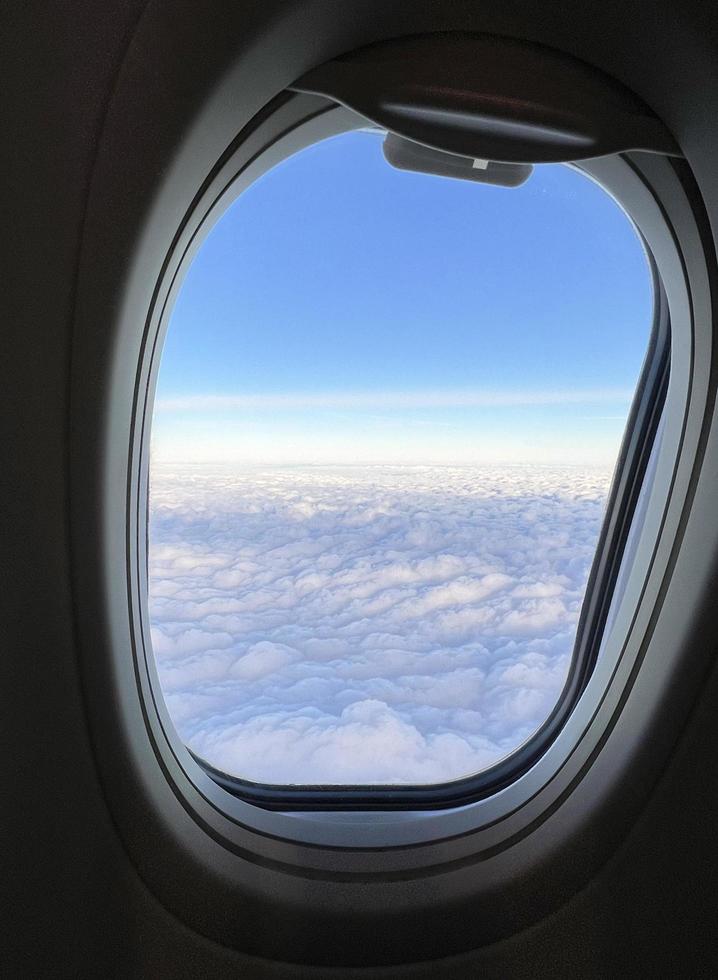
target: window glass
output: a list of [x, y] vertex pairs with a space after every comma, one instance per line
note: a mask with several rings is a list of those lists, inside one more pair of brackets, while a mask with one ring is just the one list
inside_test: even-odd
[[295, 785], [437, 784], [479, 772], [513, 752], [544, 722], [558, 700], [569, 669], [579, 615], [619, 446], [652, 325], [652, 283], [643, 247], [630, 221], [608, 194], [579, 171], [560, 165], [537, 167], [526, 185], [511, 189], [394, 170], [384, 161], [379, 133], [353, 132], [311, 146], [267, 172], [232, 204], [208, 235], [185, 277], [171, 320], [160, 366], [151, 441], [149, 575], [151, 634], [162, 691], [178, 734], [198, 756], [225, 773], [260, 783]]

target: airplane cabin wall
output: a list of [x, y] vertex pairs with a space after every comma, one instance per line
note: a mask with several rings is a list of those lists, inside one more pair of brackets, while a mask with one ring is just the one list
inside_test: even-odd
[[[3, 223], [6, 250], [0, 294], [4, 407], [0, 487], [3, 522], [2, 649], [0, 655], [3, 872], [0, 903], [0, 971], [7, 978], [116, 977], [120, 978], [368, 976], [406, 977], [511, 977], [702, 976], [718, 973], [717, 859], [718, 785], [715, 754], [718, 743], [718, 674], [714, 669], [661, 782], [622, 847], [590, 885], [549, 918], [504, 942], [435, 964], [335, 973], [255, 960], [202, 938], [169, 914], [146, 888], [123, 848], [102, 795], [84, 712], [72, 608], [83, 596], [72, 595], [68, 525], [68, 450], [69, 376], [76, 275], [85, 206], [103, 121], [125, 53], [146, 5], [144, 0], [67, 0], [51, 3], [28, 0], [4, 5], [0, 63]], [[648, 16], [652, 30], [670, 29], [669, 3], [602, 3], [627, 19]], [[591, 5], [545, 1], [546, 16], [562, 18], [568, 32]], [[718, 22], [706, 23], [709, 4], [682, 3], [682, 18], [692, 17], [695, 38], [703, 38]], [[336, 959], [341, 963], [341, 936], [337, 936]], [[334, 17], [341, 18], [343, 4], [334, 4]], [[142, 126], [142, 105], [137, 105], [137, 125]], [[687, 60], [684, 71], [699, 70]]]

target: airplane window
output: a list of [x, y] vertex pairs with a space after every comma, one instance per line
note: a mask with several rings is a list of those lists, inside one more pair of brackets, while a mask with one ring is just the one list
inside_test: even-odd
[[570, 675], [578, 624], [625, 426], [653, 325], [653, 283], [646, 252], [629, 218], [601, 187], [578, 170], [564, 165], [537, 166], [525, 184], [510, 188], [396, 170], [383, 158], [381, 133], [355, 131], [318, 142], [278, 164], [243, 192], [218, 220], [196, 254], [177, 296], [161, 358], [152, 425], [148, 548], [151, 633], [159, 681], [169, 715], [180, 737], [201, 761], [232, 778], [274, 786], [433, 786], [481, 773], [518, 750], [555, 710]]

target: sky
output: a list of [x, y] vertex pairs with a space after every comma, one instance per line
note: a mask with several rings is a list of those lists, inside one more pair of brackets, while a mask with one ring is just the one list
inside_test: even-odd
[[559, 697], [569, 669], [579, 615], [623, 428], [648, 340], [652, 308], [651, 281], [642, 245], [626, 216], [601, 188], [566, 166], [539, 166], [523, 188], [507, 189], [395, 171], [384, 161], [378, 134], [358, 131], [317, 144], [278, 165], [243, 193], [211, 230], [189, 270], [172, 313], [159, 376], [152, 435], [149, 546], [149, 608], [158, 676], [173, 725], [194, 752], [222, 771], [258, 782], [286, 784], [401, 784], [446, 782], [480, 771], [518, 748], [543, 723]]
[[244, 192], [213, 227], [189, 270], [173, 312], [161, 364], [153, 429], [153, 451], [159, 461], [238, 461], [258, 464], [547, 462], [610, 465], [615, 458], [628, 406], [646, 346], [651, 316], [652, 290], [646, 258], [636, 232], [618, 205], [586, 177], [562, 165], [537, 167], [527, 183], [516, 190], [397, 171], [384, 162], [379, 134], [355, 131], [309, 147], [275, 167]]

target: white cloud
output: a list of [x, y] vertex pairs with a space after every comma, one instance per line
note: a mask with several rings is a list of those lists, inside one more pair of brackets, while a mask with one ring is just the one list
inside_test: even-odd
[[[158, 413], [185, 412], [270, 411], [340, 410], [385, 411], [415, 409], [512, 407], [523, 406], [608, 403], [630, 404], [633, 394], [632, 389], [618, 388], [598, 388], [592, 389], [505, 390], [473, 389], [394, 391], [316, 392], [235, 394], [229, 395], [201, 394], [159, 398], [154, 408]], [[614, 416], [621, 420], [625, 416]]]
[[254, 681], [278, 672], [300, 656], [297, 651], [287, 646], [266, 641], [262, 641], [251, 646], [248, 651], [233, 664], [229, 671], [230, 676], [247, 681]]
[[597, 537], [610, 475], [606, 470], [546, 467], [378, 467], [254, 468], [155, 466], [153, 470], [150, 562], [152, 638], [168, 709], [180, 734], [197, 753], [222, 770], [257, 781], [297, 783], [441, 782], [480, 770], [513, 750], [541, 724], [555, 703], [566, 676], [583, 592]]

